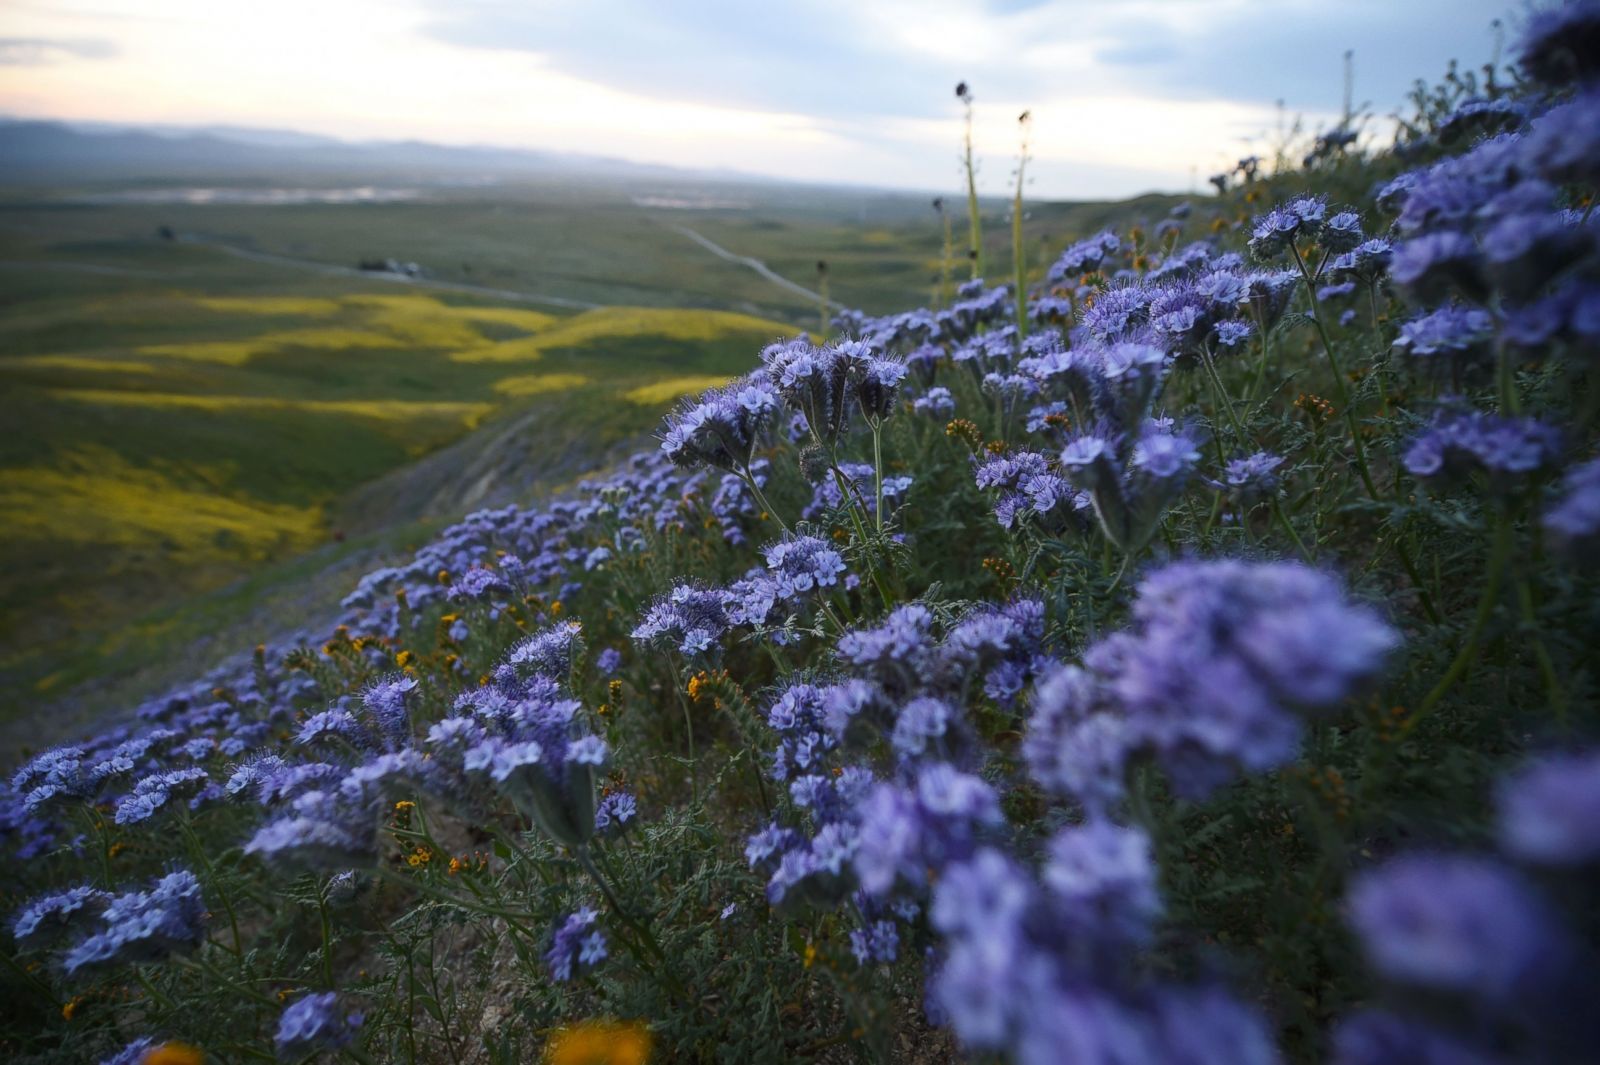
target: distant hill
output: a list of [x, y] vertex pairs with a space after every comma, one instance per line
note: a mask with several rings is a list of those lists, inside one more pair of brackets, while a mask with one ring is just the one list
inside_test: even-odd
[[252, 180], [283, 172], [326, 177], [379, 174], [438, 179], [569, 173], [613, 175], [620, 178], [691, 176], [697, 172], [598, 156], [495, 147], [449, 146], [416, 141], [351, 142], [289, 131], [218, 127], [192, 129], [164, 127], [142, 128], [107, 125], [17, 120], [0, 122], [0, 182], [13, 185], [43, 182], [161, 179]]

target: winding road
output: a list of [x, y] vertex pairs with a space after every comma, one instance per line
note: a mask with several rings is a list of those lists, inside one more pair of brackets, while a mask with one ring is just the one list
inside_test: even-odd
[[[793, 294], [799, 295], [813, 301], [822, 301], [821, 295], [776, 273], [760, 260], [753, 257], [739, 255], [717, 244], [691, 228], [680, 225], [668, 225], [671, 229], [687, 237], [702, 247], [723, 259], [749, 268], [765, 279]], [[829, 298], [828, 305], [834, 308], [845, 309], [844, 305]]]

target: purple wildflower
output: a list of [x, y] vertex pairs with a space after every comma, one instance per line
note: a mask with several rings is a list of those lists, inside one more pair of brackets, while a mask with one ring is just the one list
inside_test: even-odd
[[1561, 499], [1544, 513], [1544, 525], [1563, 550], [1575, 555], [1600, 545], [1600, 459], [1593, 459], [1570, 469], [1563, 481]]
[[1501, 783], [1498, 795], [1498, 835], [1502, 848], [1510, 855], [1527, 862], [1553, 866], [1582, 866], [1600, 859], [1600, 753], [1592, 752], [1579, 755], [1562, 755], [1542, 760]]
[[1475, 994], [1495, 1003], [1534, 989], [1540, 973], [1561, 966], [1561, 934], [1541, 898], [1515, 873], [1489, 858], [1405, 855], [1361, 875], [1349, 891], [1349, 919], [1376, 971], [1399, 983]]
[[563, 920], [554, 934], [552, 945], [544, 956], [554, 981], [566, 982], [583, 972], [591, 970], [608, 956], [606, 938], [598, 923], [598, 911], [583, 906]]
[[308, 994], [288, 1006], [281, 1015], [275, 1037], [275, 1046], [281, 1057], [297, 1060], [309, 1054], [324, 1050], [335, 1050], [349, 1045], [363, 1021], [362, 1013], [346, 1011], [340, 1006], [337, 993], [331, 991]]

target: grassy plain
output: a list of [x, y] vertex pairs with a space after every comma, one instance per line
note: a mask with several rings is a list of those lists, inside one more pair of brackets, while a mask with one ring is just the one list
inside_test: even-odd
[[[407, 202], [273, 205], [121, 202], [122, 188], [0, 189], [0, 554], [0, 716], [55, 698], [86, 680], [123, 677], [182, 643], [236, 622], [265, 628], [286, 603], [273, 581], [305, 582], [316, 567], [405, 547], [411, 535], [482, 501], [482, 486], [558, 484], [650, 430], [675, 398], [740, 373], [763, 342], [817, 323], [817, 305], [685, 237], [685, 225], [739, 256], [754, 256], [798, 284], [814, 286], [818, 260], [829, 262], [830, 295], [845, 304], [883, 313], [926, 302], [940, 270], [940, 234], [926, 197], [753, 184], [718, 187], [562, 179], [516, 186], [429, 188]], [[1130, 209], [1125, 205], [1041, 205], [1028, 221], [1039, 267], [1062, 242]], [[359, 275], [350, 269], [365, 258], [420, 262], [433, 287]], [[1002, 226], [992, 224], [990, 256], [1002, 262]], [[233, 632], [235, 648], [268, 633]], [[479, 427], [472, 447], [446, 448]]]

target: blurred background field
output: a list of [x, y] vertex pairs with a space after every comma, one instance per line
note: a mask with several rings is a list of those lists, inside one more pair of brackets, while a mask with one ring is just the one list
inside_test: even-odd
[[[303, 620], [306, 611], [331, 608], [345, 579], [468, 510], [570, 482], [650, 431], [674, 400], [741, 371], [765, 342], [816, 326], [818, 262], [826, 262], [828, 294], [835, 303], [881, 313], [926, 302], [941, 273], [942, 231], [928, 196], [666, 174], [568, 173], [472, 182], [440, 174], [174, 171], [109, 182], [88, 167], [26, 171], [27, 184], [0, 188], [0, 552], [0, 717], [13, 719], [49, 703], [91, 714], [114, 685], [120, 698]], [[1041, 204], [1028, 218], [1040, 268], [1061, 244], [1110, 218], [1164, 210], [1167, 197], [1126, 204]], [[417, 277], [360, 270], [359, 265], [416, 264]], [[789, 285], [758, 273], [742, 257], [757, 259]], [[9, 127], [0, 144], [15, 147], [19, 127]], [[1007, 235], [992, 226], [997, 255]]]

